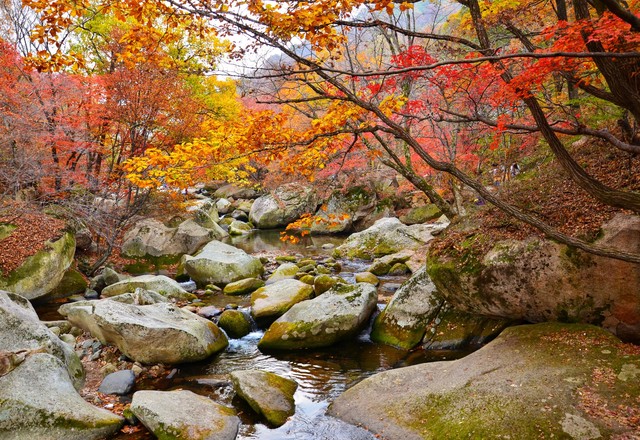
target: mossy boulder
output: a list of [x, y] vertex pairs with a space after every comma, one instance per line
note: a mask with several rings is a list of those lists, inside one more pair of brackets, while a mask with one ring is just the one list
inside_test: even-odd
[[282, 425], [286, 422], [288, 417], [292, 416], [295, 412], [294, 394], [298, 386], [296, 382], [270, 372], [255, 370], [238, 370], [231, 373], [231, 378], [237, 395], [247, 402], [255, 412], [263, 416], [271, 426], [278, 427]]
[[401, 222], [408, 225], [419, 224], [428, 222], [428, 221], [436, 219], [440, 217], [442, 213], [436, 205], [432, 204], [427, 204], [429, 205], [425, 205], [412, 208], [404, 215], [399, 218]]
[[223, 293], [226, 295], [244, 295], [252, 292], [266, 285], [263, 280], [256, 278], [247, 278], [242, 280], [237, 281], [227, 284], [223, 289]]
[[326, 274], [320, 274], [314, 278], [313, 283], [314, 292], [316, 296], [321, 294], [329, 290], [334, 287], [337, 283], [336, 279]]
[[7, 374], [0, 377], [0, 438], [16, 440], [47, 440], [51, 439], [70, 440], [98, 440], [107, 438], [116, 433], [124, 423], [124, 419], [104, 409], [92, 406], [78, 394], [68, 374], [68, 370], [60, 359], [48, 353], [34, 353], [27, 356], [23, 362]]
[[367, 283], [376, 286], [380, 283], [380, 281], [378, 277], [370, 272], [361, 272], [355, 274], [355, 281], [358, 283]]
[[147, 364], [165, 363], [175, 364], [202, 360], [225, 348], [228, 344], [226, 336], [214, 323], [193, 313], [183, 310], [170, 303], [160, 303], [148, 305], [133, 305], [107, 299], [98, 301], [86, 301], [65, 304], [58, 310], [70, 323], [89, 332], [104, 344], [114, 344], [124, 354], [132, 360]]
[[322, 208], [316, 212], [318, 220], [313, 223], [310, 228], [310, 233], [316, 235], [348, 232], [353, 229], [353, 224], [362, 218], [375, 208], [376, 197], [375, 192], [367, 188], [360, 186], [350, 188], [347, 192], [337, 191], [333, 192]]
[[436, 316], [445, 302], [438, 293], [426, 270], [426, 266], [419, 270], [397, 290], [386, 307], [376, 318], [373, 325], [371, 336], [373, 341], [409, 350], [419, 344], [425, 333], [428, 323]]
[[81, 362], [74, 350], [62, 341], [40, 321], [31, 303], [25, 298], [10, 292], [0, 291], [0, 352], [38, 352], [50, 354], [62, 362], [66, 369], [68, 375], [77, 389], [83, 388], [84, 380], [84, 372]]
[[402, 250], [408, 250], [420, 248], [433, 239], [432, 233], [439, 231], [446, 227], [447, 223], [437, 223], [426, 225], [418, 225], [406, 226], [395, 217], [387, 217], [376, 221], [373, 226], [361, 232], [355, 233], [348, 237], [344, 243], [336, 248], [333, 253], [334, 257], [341, 257], [370, 259], [396, 253]]
[[302, 214], [315, 212], [317, 201], [317, 196], [315, 190], [311, 187], [293, 183], [282, 185], [270, 194], [261, 197], [255, 200], [251, 208], [249, 215], [249, 219], [258, 229], [271, 229], [285, 226], [299, 218]]
[[0, 289], [10, 291], [31, 300], [45, 296], [54, 290], [72, 264], [76, 246], [74, 235], [66, 231], [62, 236], [54, 240], [47, 241], [44, 249], [25, 259], [19, 267], [7, 274], [0, 274]]
[[126, 279], [110, 285], [101, 290], [102, 296], [106, 297], [110, 297], [127, 293], [132, 293], [138, 288], [154, 291], [165, 297], [172, 299], [178, 299], [182, 300], [195, 298], [195, 296], [182, 288], [179, 283], [172, 279], [163, 275], [142, 275], [135, 277]]
[[[482, 250], [493, 240], [484, 232], [476, 229], [464, 232], [467, 238], [455, 248], [429, 252], [427, 267], [429, 274], [444, 298], [457, 310], [475, 314], [532, 322], [554, 321], [591, 323], [602, 326], [627, 341], [640, 342], [640, 270], [640, 265], [592, 255], [564, 245], [537, 237], [521, 240], [505, 240], [494, 243], [488, 251]], [[640, 252], [640, 216], [619, 214], [603, 226], [601, 236], [594, 244], [629, 252]]]
[[233, 409], [219, 404], [206, 397], [198, 395], [188, 390], [160, 391], [145, 390], [134, 393], [131, 405], [131, 411], [158, 439], [177, 440], [234, 440], [237, 436], [240, 420]]
[[354, 285], [338, 284], [334, 288], [313, 299], [296, 304], [270, 326], [259, 342], [258, 347], [262, 350], [268, 350], [272, 349], [285, 350], [311, 348], [328, 346], [357, 334], [368, 320], [376, 307], [377, 299], [377, 289], [366, 282]]
[[71, 267], [64, 272], [64, 275], [60, 282], [46, 297], [50, 299], [65, 298], [74, 295], [83, 293], [88, 288], [88, 283], [84, 276], [77, 270]]
[[236, 339], [245, 336], [251, 332], [252, 323], [249, 317], [243, 312], [239, 310], [225, 310], [220, 316], [218, 323], [218, 326], [224, 330], [230, 338]]
[[228, 231], [229, 235], [233, 236], [237, 236], [246, 235], [250, 234], [253, 230], [251, 226], [244, 222], [239, 220], [235, 220], [228, 226]]
[[271, 321], [281, 316], [295, 304], [308, 299], [313, 295], [313, 287], [298, 280], [292, 279], [284, 279], [275, 283], [267, 285], [253, 292], [251, 298], [251, 313], [254, 318], [259, 321]]
[[624, 344], [608, 332], [594, 326], [575, 324], [545, 323], [507, 328], [496, 340], [460, 360], [422, 364], [379, 373], [362, 381], [338, 397], [330, 407], [328, 414], [362, 427], [389, 440], [493, 438], [564, 438], [571, 439], [622, 438], [637, 435], [637, 424], [633, 420], [640, 394], [640, 356], [636, 347]]
[[217, 224], [220, 219], [219, 217], [217, 205], [210, 201], [207, 201], [197, 208], [194, 213], [194, 221], [199, 225], [205, 228], [212, 229], [217, 229]]
[[423, 341], [423, 348], [429, 350], [456, 350], [474, 348], [486, 343], [496, 337], [507, 327], [513, 324], [511, 320], [474, 315], [454, 310], [446, 303], [438, 313], [427, 325], [427, 329]]
[[184, 271], [200, 286], [204, 286], [208, 284], [213, 284], [222, 286], [242, 279], [259, 277], [264, 271], [263, 266], [260, 259], [249, 255], [242, 250], [230, 245], [217, 241], [212, 241], [206, 245], [199, 253], [194, 256], [184, 256]]
[[294, 263], [286, 262], [277, 267], [276, 269], [267, 280], [265, 284], [272, 284], [279, 281], [286, 279], [293, 279], [299, 271], [300, 267]]

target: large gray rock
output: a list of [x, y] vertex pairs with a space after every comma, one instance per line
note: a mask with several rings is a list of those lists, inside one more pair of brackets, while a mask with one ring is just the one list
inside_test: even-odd
[[281, 186], [270, 194], [261, 197], [257, 199], [252, 206], [249, 216], [249, 220], [259, 229], [270, 229], [279, 227], [283, 227], [299, 218], [302, 214], [315, 212], [317, 201], [317, 196], [313, 188], [294, 183], [290, 183]]
[[207, 398], [186, 390], [176, 390], [174, 391], [139, 391], [134, 393], [131, 408], [134, 415], [159, 439], [202, 440], [235, 440], [240, 422], [234, 410], [225, 406], [218, 404]]
[[227, 184], [217, 189], [214, 194], [214, 198], [225, 198], [227, 199], [232, 198], [236, 200], [239, 199], [254, 199], [259, 197], [260, 193], [254, 189], [248, 188], [240, 187], [234, 184]]
[[324, 207], [315, 214], [319, 219], [312, 224], [310, 231], [313, 234], [328, 234], [352, 231], [353, 223], [359, 221], [375, 209], [376, 193], [361, 186], [350, 188], [346, 193], [338, 191], [331, 194]]
[[313, 299], [296, 304], [270, 326], [263, 336], [258, 345], [259, 349], [295, 349], [321, 347], [332, 345], [336, 342], [355, 335], [368, 320], [376, 307], [377, 299], [377, 291], [375, 286], [365, 283], [355, 285], [339, 284], [330, 290]]
[[174, 364], [202, 360], [223, 349], [229, 344], [223, 332], [212, 322], [168, 303], [161, 303], [149, 305], [133, 305], [105, 299], [98, 301], [86, 301], [66, 304], [60, 307], [59, 311], [72, 324], [89, 332], [104, 344], [112, 343], [116, 345], [120, 351], [132, 360], [147, 364], [163, 363]]
[[58, 358], [46, 353], [34, 353], [28, 357], [16, 368], [0, 378], [0, 438], [8, 440], [96, 440], [106, 438], [118, 431], [124, 422], [122, 418], [103, 409], [92, 406], [83, 399], [74, 388], [66, 367]]
[[373, 341], [390, 345], [405, 349], [410, 349], [419, 344], [426, 330], [427, 323], [435, 316], [443, 305], [444, 301], [438, 294], [435, 286], [427, 274], [426, 267], [423, 267], [399, 288], [383, 311], [375, 319], [371, 335]]
[[[555, 321], [583, 322], [600, 325], [627, 341], [640, 342], [640, 269], [640, 265], [592, 255], [551, 241], [533, 237], [522, 241], [510, 240], [498, 242], [488, 251], [477, 251], [475, 244], [488, 239], [482, 230], [467, 231], [466, 245], [456, 251], [452, 249], [430, 252], [427, 265], [429, 274], [443, 296], [454, 308], [469, 313], [532, 322]], [[640, 253], [640, 216], [618, 215], [602, 228], [601, 237], [594, 244], [632, 253]]]
[[587, 439], [606, 438], [634, 438], [637, 434], [637, 424], [633, 419], [640, 393], [640, 357], [637, 350], [625, 344], [606, 331], [593, 326], [546, 323], [507, 328], [498, 338], [481, 349], [459, 360], [428, 363], [386, 371], [365, 379], [335, 399], [329, 410], [330, 415], [365, 428], [390, 440], [488, 438], [509, 438], [520, 439], [543, 438]]
[[181, 287], [178, 282], [164, 275], [142, 275], [136, 277], [130, 278], [105, 287], [102, 291], [102, 296], [106, 297], [110, 297], [127, 293], [133, 293], [139, 288], [155, 292], [167, 298], [176, 299], [192, 299], [196, 296], [188, 292]]
[[361, 232], [353, 234], [341, 245], [334, 250], [334, 256], [341, 257], [370, 259], [399, 252], [403, 250], [420, 248], [433, 239], [432, 234], [445, 228], [448, 223], [421, 224], [408, 226], [403, 224], [399, 219], [392, 217], [380, 219], [371, 227]]
[[212, 241], [205, 246], [196, 256], [185, 256], [184, 261], [184, 268], [186, 272], [194, 281], [200, 285], [212, 284], [223, 285], [246, 278], [252, 278], [260, 276], [263, 272], [263, 266], [259, 259], [251, 256], [242, 250], [218, 241]]
[[171, 228], [154, 219], [146, 219], [139, 222], [129, 231], [125, 235], [122, 247], [122, 254], [127, 257], [134, 258], [172, 258], [176, 259], [181, 255], [194, 253], [211, 240], [222, 238], [228, 234], [204, 227], [192, 220], [188, 220], [182, 223], [176, 228]]
[[255, 320], [273, 320], [281, 316], [295, 304], [308, 299], [314, 294], [313, 287], [298, 280], [292, 279], [284, 279], [260, 288], [252, 293], [251, 298], [251, 313]]
[[22, 350], [29, 352], [42, 352], [50, 354], [60, 360], [64, 365], [76, 388], [80, 389], [84, 382], [84, 371], [80, 360], [73, 349], [63, 342], [42, 323], [28, 300], [16, 294], [0, 291], [0, 352], [18, 352]]
[[17, 268], [8, 274], [0, 274], [0, 289], [13, 292], [31, 300], [45, 296], [56, 288], [63, 278], [65, 273], [72, 263], [74, 258], [76, 245], [74, 236], [67, 231], [57, 240], [47, 242], [44, 249], [29, 257]]
[[275, 427], [279, 427], [285, 423], [288, 417], [292, 416], [295, 412], [294, 394], [297, 388], [297, 384], [295, 381], [282, 377], [270, 372], [255, 370], [237, 370], [231, 373], [231, 377], [236, 393], [251, 406], [253, 410], [265, 417], [269, 424]]

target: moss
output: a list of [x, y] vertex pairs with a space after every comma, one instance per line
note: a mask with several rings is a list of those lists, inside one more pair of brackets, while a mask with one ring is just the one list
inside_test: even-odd
[[244, 313], [238, 310], [227, 310], [222, 313], [219, 319], [218, 325], [232, 338], [240, 338], [251, 332], [251, 323], [248, 317], [244, 315]]
[[424, 324], [413, 327], [403, 327], [392, 321], [387, 316], [384, 311], [375, 318], [371, 334], [371, 340], [375, 342], [381, 343], [399, 348], [408, 350], [419, 344], [425, 333], [426, 328]]
[[17, 226], [12, 224], [6, 223], [0, 223], [0, 240], [2, 240], [9, 236], [17, 227]]

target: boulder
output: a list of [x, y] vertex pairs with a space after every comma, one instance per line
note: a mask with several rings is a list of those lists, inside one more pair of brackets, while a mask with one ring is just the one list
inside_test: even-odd
[[295, 278], [296, 274], [299, 272], [300, 268], [297, 264], [291, 263], [284, 263], [279, 266], [276, 269], [267, 280], [265, 284], [272, 284], [282, 280]]
[[278, 427], [282, 425], [286, 422], [288, 417], [292, 416], [295, 412], [294, 394], [298, 386], [295, 381], [280, 376], [270, 372], [255, 370], [237, 370], [231, 373], [231, 378], [237, 395], [247, 402], [255, 412], [263, 416], [271, 426]]
[[210, 201], [207, 201], [201, 205], [195, 210], [194, 215], [194, 221], [199, 225], [205, 228], [212, 229], [217, 229], [217, 224], [220, 220], [218, 212], [217, 205]]
[[234, 410], [187, 390], [163, 391], [145, 391], [134, 392], [131, 408], [132, 412], [158, 439], [202, 440], [235, 440], [240, 422]]
[[317, 296], [329, 290], [334, 287], [337, 283], [336, 279], [327, 274], [321, 274], [313, 278], [313, 286], [315, 295]]
[[242, 235], [246, 235], [250, 234], [253, 230], [251, 226], [244, 222], [238, 220], [234, 220], [229, 226], [228, 231], [229, 235], [234, 236]]
[[214, 239], [220, 239], [228, 234], [201, 226], [193, 220], [184, 221], [176, 228], [171, 228], [154, 219], [146, 219], [139, 222], [129, 231], [125, 235], [122, 250], [123, 256], [130, 258], [165, 259], [169, 261], [177, 260], [181, 255], [194, 253], [207, 243]]
[[133, 305], [105, 299], [98, 301], [88, 301], [66, 304], [60, 307], [59, 311], [72, 324], [89, 332], [103, 344], [111, 343], [116, 345], [120, 351], [132, 360], [147, 364], [163, 363], [174, 364], [202, 360], [223, 349], [228, 345], [227, 339], [222, 331], [212, 322], [195, 314], [181, 309], [170, 303], [162, 303], [147, 305]]
[[232, 198], [236, 200], [239, 199], [254, 199], [260, 196], [260, 193], [254, 189], [241, 187], [233, 184], [227, 184], [217, 189], [214, 193], [214, 198], [223, 198], [228, 199]]
[[106, 410], [92, 406], [78, 394], [68, 373], [68, 369], [59, 358], [47, 353], [32, 353], [21, 364], [7, 374], [0, 376], [0, 438], [10, 440], [97, 440], [106, 438], [117, 432], [124, 422], [122, 418]]
[[311, 300], [301, 302], [295, 305], [269, 327], [258, 344], [259, 349], [296, 349], [322, 347], [331, 345], [339, 341], [356, 335], [367, 321], [376, 308], [377, 298], [377, 289], [370, 284], [362, 283], [354, 285], [339, 284], [330, 290]]
[[442, 214], [440, 210], [436, 205], [432, 204], [427, 205], [419, 206], [411, 208], [407, 213], [399, 218], [404, 224], [409, 225], [425, 223], [432, 220], [439, 218]]
[[216, 201], [216, 207], [219, 214], [226, 214], [230, 212], [232, 205], [230, 201], [225, 198], [221, 198]]
[[167, 298], [174, 299], [178, 299], [182, 300], [195, 298], [195, 295], [188, 292], [181, 287], [178, 282], [164, 275], [142, 275], [136, 277], [130, 278], [105, 287], [102, 291], [102, 296], [106, 297], [110, 297], [127, 293], [132, 293], [138, 288], [153, 291]]
[[640, 357], [636, 348], [622, 343], [610, 333], [594, 326], [546, 323], [507, 328], [496, 340], [460, 360], [428, 363], [381, 372], [362, 381], [338, 397], [330, 407], [328, 414], [364, 428], [389, 440], [408, 440], [430, 438], [514, 438], [518, 439], [549, 438], [593, 439], [598, 438], [633, 438], [637, 433], [637, 423], [632, 421], [640, 394], [638, 378], [640, 374]]
[[208, 284], [225, 285], [232, 282], [247, 278], [252, 278], [259, 277], [263, 272], [263, 266], [259, 259], [251, 256], [242, 250], [218, 241], [212, 241], [205, 246], [196, 256], [185, 256], [184, 263], [184, 267], [187, 274], [199, 285], [203, 286]]
[[320, 220], [313, 223], [310, 229], [311, 234], [328, 234], [346, 232], [352, 231], [353, 223], [360, 220], [375, 208], [376, 194], [367, 188], [360, 186], [350, 188], [346, 193], [339, 191], [332, 193], [323, 208], [317, 211], [316, 215]]
[[79, 389], [84, 385], [84, 372], [81, 362], [73, 348], [64, 343], [45, 325], [39, 319], [34, 309], [28, 300], [18, 295], [8, 292], [0, 291], [0, 352], [13, 353], [23, 352], [28, 353], [48, 353], [62, 362], [75, 387]]
[[[597, 256], [548, 240], [532, 237], [522, 241], [508, 240], [498, 242], [487, 251], [478, 251], [478, 244], [488, 239], [482, 230], [465, 231], [466, 239], [457, 250], [449, 249], [429, 253], [427, 266], [429, 274], [444, 298], [457, 310], [469, 313], [532, 322], [554, 321], [590, 323], [600, 325], [627, 341], [640, 342], [640, 297], [637, 293], [640, 289], [640, 265]], [[596, 245], [633, 253], [640, 253], [640, 216], [619, 214], [604, 226]]]
[[372, 273], [368, 272], [360, 272], [362, 273], [358, 273], [354, 274], [354, 276], [356, 283], [367, 283], [376, 286], [380, 283], [380, 281], [378, 277]]
[[225, 310], [220, 316], [218, 323], [218, 326], [224, 330], [230, 338], [242, 338], [251, 332], [252, 327], [252, 323], [249, 317], [243, 312], [239, 310]]
[[411, 250], [420, 248], [433, 239], [433, 234], [445, 228], [447, 223], [423, 224], [409, 226], [405, 225], [395, 217], [380, 219], [371, 227], [361, 232], [352, 234], [343, 244], [334, 249], [334, 257], [341, 257], [369, 259], [399, 252], [403, 250]]
[[223, 293], [226, 295], [244, 295], [252, 292], [266, 285], [263, 280], [256, 278], [247, 278], [242, 280], [237, 281], [227, 284], [223, 289]]
[[19, 267], [7, 274], [0, 274], [0, 289], [13, 292], [31, 300], [45, 296], [55, 289], [60, 283], [73, 261], [76, 245], [74, 236], [67, 231], [58, 239], [46, 242], [46, 248], [25, 259]]
[[46, 299], [52, 299], [65, 298], [74, 295], [84, 293], [88, 286], [88, 283], [83, 275], [77, 270], [72, 267], [70, 267], [64, 274], [60, 282], [50, 293], [46, 295]]
[[285, 226], [299, 218], [302, 214], [315, 212], [317, 201], [317, 196], [313, 188], [294, 183], [279, 186], [273, 193], [257, 198], [251, 208], [249, 219], [258, 229], [271, 229]]
[[427, 325], [437, 314], [445, 302], [438, 294], [435, 286], [428, 275], [425, 266], [401, 286], [395, 293], [386, 307], [376, 318], [373, 325], [371, 336], [373, 341], [409, 350], [419, 344], [425, 333]]
[[255, 320], [273, 320], [281, 316], [295, 304], [308, 299], [313, 295], [314, 291], [312, 286], [295, 279], [285, 279], [263, 287], [253, 292], [251, 296], [251, 313]]

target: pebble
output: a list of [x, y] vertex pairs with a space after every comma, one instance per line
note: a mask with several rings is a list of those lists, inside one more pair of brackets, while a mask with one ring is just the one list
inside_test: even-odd
[[90, 361], [94, 361], [98, 360], [101, 354], [101, 350], [98, 349], [98, 350], [93, 353], [90, 357], [89, 359]]

